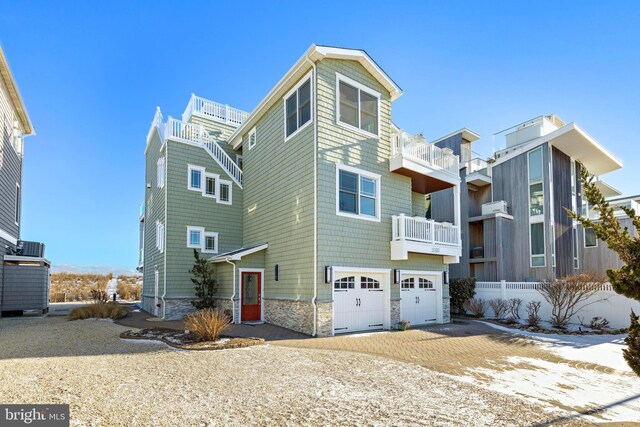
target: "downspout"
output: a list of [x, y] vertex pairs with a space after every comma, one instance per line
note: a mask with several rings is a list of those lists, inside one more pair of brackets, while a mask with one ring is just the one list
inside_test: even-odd
[[163, 309], [162, 319], [165, 320], [166, 314], [166, 304], [165, 300], [167, 287], [166, 288], [167, 279], [166, 281], [167, 263], [167, 231], [168, 225], [167, 216], [168, 208], [167, 210], [168, 200], [167, 196], [168, 182], [168, 143], [168, 139], [165, 143], [165, 168], [164, 187], [165, 191], [164, 210], [164, 225], [163, 248], [164, 255], [163, 272], [163, 293], [161, 297]]
[[231, 299], [232, 305], [232, 315], [233, 323], [235, 323], [235, 303], [236, 281], [236, 265], [235, 263], [230, 261], [228, 256], [225, 260], [225, 261], [233, 266], [233, 287]]
[[317, 75], [316, 64], [308, 56], [304, 59], [311, 64], [313, 69], [313, 103], [312, 101], [314, 117], [314, 136], [313, 149], [314, 155], [313, 160], [314, 174], [314, 227], [313, 232], [314, 246], [313, 275], [314, 292], [312, 301], [313, 311], [313, 330], [312, 335], [314, 338], [317, 334], [317, 277], [318, 273], [317, 256], [317, 153], [318, 149], [317, 138], [317, 120], [318, 116], [317, 111]]

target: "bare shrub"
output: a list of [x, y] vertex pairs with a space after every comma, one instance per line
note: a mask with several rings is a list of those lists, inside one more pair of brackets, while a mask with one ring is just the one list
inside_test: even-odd
[[597, 316], [596, 316], [591, 319], [589, 326], [592, 329], [601, 330], [605, 329], [609, 327], [609, 322], [606, 318]]
[[51, 274], [50, 293], [52, 303], [53, 302], [78, 301], [92, 300], [91, 291], [96, 289], [106, 291], [107, 282], [114, 276], [110, 273], [108, 274], [92, 274], [70, 273], [56, 273]]
[[465, 303], [465, 307], [464, 307], [466, 311], [470, 311], [474, 317], [480, 318], [484, 317], [487, 308], [487, 304], [485, 300], [475, 298], [469, 300]]
[[217, 341], [222, 333], [231, 326], [231, 319], [221, 310], [209, 308], [205, 308], [187, 316], [184, 321], [185, 323], [185, 327], [196, 335], [198, 341]]
[[500, 298], [496, 298], [489, 301], [489, 305], [494, 313], [495, 318], [499, 320], [504, 319], [509, 309], [509, 306], [506, 300]]
[[68, 316], [68, 320], [79, 320], [93, 318], [98, 318], [119, 319], [125, 317], [129, 311], [125, 307], [121, 306], [116, 303], [99, 303], [97, 304], [89, 305], [73, 309]]
[[508, 299], [509, 307], [509, 314], [510, 312], [512, 318], [518, 320], [516, 319], [520, 319], [520, 313], [519, 315], [521, 305], [523, 301], [519, 298], [513, 298], [509, 300]]
[[579, 274], [552, 281], [548, 281], [542, 282], [539, 291], [545, 299], [552, 307], [552, 315], [550, 320], [553, 326], [557, 328], [565, 328], [572, 317], [585, 307], [597, 301], [586, 303], [587, 300], [593, 296], [600, 290], [603, 279], [590, 274]]
[[541, 301], [532, 301], [527, 304], [525, 309], [527, 313], [527, 322], [529, 326], [538, 326], [540, 320], [539, 311], [541, 307]]
[[91, 298], [95, 304], [104, 303], [105, 303], [109, 300], [109, 296], [107, 295], [106, 291], [97, 289], [94, 289], [90, 291]]

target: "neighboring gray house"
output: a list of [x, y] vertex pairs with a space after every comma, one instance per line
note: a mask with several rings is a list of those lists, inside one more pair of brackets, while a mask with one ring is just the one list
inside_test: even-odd
[[0, 47], [0, 315], [22, 314], [26, 311], [44, 312], [48, 311], [49, 285], [49, 263], [44, 257], [44, 245], [20, 240], [21, 217], [23, 137], [35, 134], [3, 52]]
[[[552, 279], [583, 272], [602, 274], [608, 268], [617, 268], [617, 257], [608, 249], [595, 241], [592, 230], [583, 230], [580, 224], [570, 219], [564, 209], [588, 211], [583, 205], [579, 176], [582, 167], [598, 177], [622, 167], [622, 163], [575, 123], [566, 124], [557, 117], [552, 115], [538, 117], [496, 134], [504, 137], [506, 147], [487, 160], [473, 157], [471, 145], [479, 136], [466, 129], [434, 143], [439, 146], [451, 148], [454, 153], [461, 156], [460, 173], [461, 180], [462, 252], [460, 263], [451, 266], [452, 277], [474, 277], [482, 281], [526, 281]], [[431, 217], [437, 220], [443, 214], [449, 194], [442, 192], [431, 196], [433, 207]], [[620, 195], [617, 191], [598, 178], [598, 186], [606, 197]]]
[[[396, 328], [401, 319], [415, 324], [449, 322], [448, 264], [457, 262], [460, 255], [459, 157], [392, 125], [392, 102], [403, 94], [399, 87], [364, 51], [312, 45], [250, 114], [194, 95], [180, 120], [162, 116], [158, 108], [147, 137], [141, 268], [144, 272], [143, 309], [166, 319], [179, 318], [193, 310], [194, 288], [189, 276], [194, 248], [216, 265], [219, 307], [230, 310], [236, 323], [264, 321], [313, 335]], [[449, 215], [440, 222], [424, 219], [425, 194], [451, 188]]]

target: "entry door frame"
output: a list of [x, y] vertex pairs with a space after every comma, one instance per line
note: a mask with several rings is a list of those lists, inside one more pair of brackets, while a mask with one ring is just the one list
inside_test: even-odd
[[[390, 330], [390, 301], [391, 294], [390, 290], [391, 286], [391, 269], [371, 268], [348, 267], [338, 266], [332, 266], [332, 272], [331, 289], [332, 301], [335, 301], [335, 290], [334, 285], [337, 275], [347, 274], [351, 273], [355, 276], [364, 275], [368, 273], [385, 277], [381, 284], [383, 290], [384, 310], [384, 315], [383, 330]], [[335, 336], [335, 324], [333, 324], [333, 319], [335, 319], [335, 305], [332, 303], [332, 336]]]
[[242, 278], [244, 273], [260, 273], [260, 315], [260, 322], [264, 322], [264, 292], [265, 288], [264, 284], [265, 280], [265, 269], [253, 268], [241, 268], [237, 270], [239, 275], [238, 280], [239, 286], [238, 323], [242, 323], [242, 310], [243, 282]]
[[[443, 324], [443, 271], [430, 271], [408, 270], [400, 270], [400, 284], [397, 285], [400, 291], [400, 297], [402, 298], [402, 291], [401, 284], [403, 279], [409, 276], [436, 276], [436, 280], [434, 283], [436, 294], [436, 324]], [[401, 320], [403, 315], [402, 310], [402, 300], [400, 302], [400, 314]]]

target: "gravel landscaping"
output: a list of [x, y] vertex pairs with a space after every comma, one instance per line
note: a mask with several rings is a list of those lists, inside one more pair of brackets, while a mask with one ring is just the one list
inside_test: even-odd
[[[194, 352], [177, 350], [160, 343], [121, 340], [118, 335], [128, 329], [107, 321], [88, 320], [69, 322], [61, 318], [42, 319], [0, 319], [0, 401], [4, 403], [70, 403], [72, 425], [222, 425], [375, 425], [522, 426], [566, 416], [568, 412], [550, 410], [518, 398], [459, 381], [416, 365], [371, 355], [346, 352], [278, 347], [269, 344], [239, 349]], [[588, 425], [581, 421], [572, 420], [569, 425]]]

